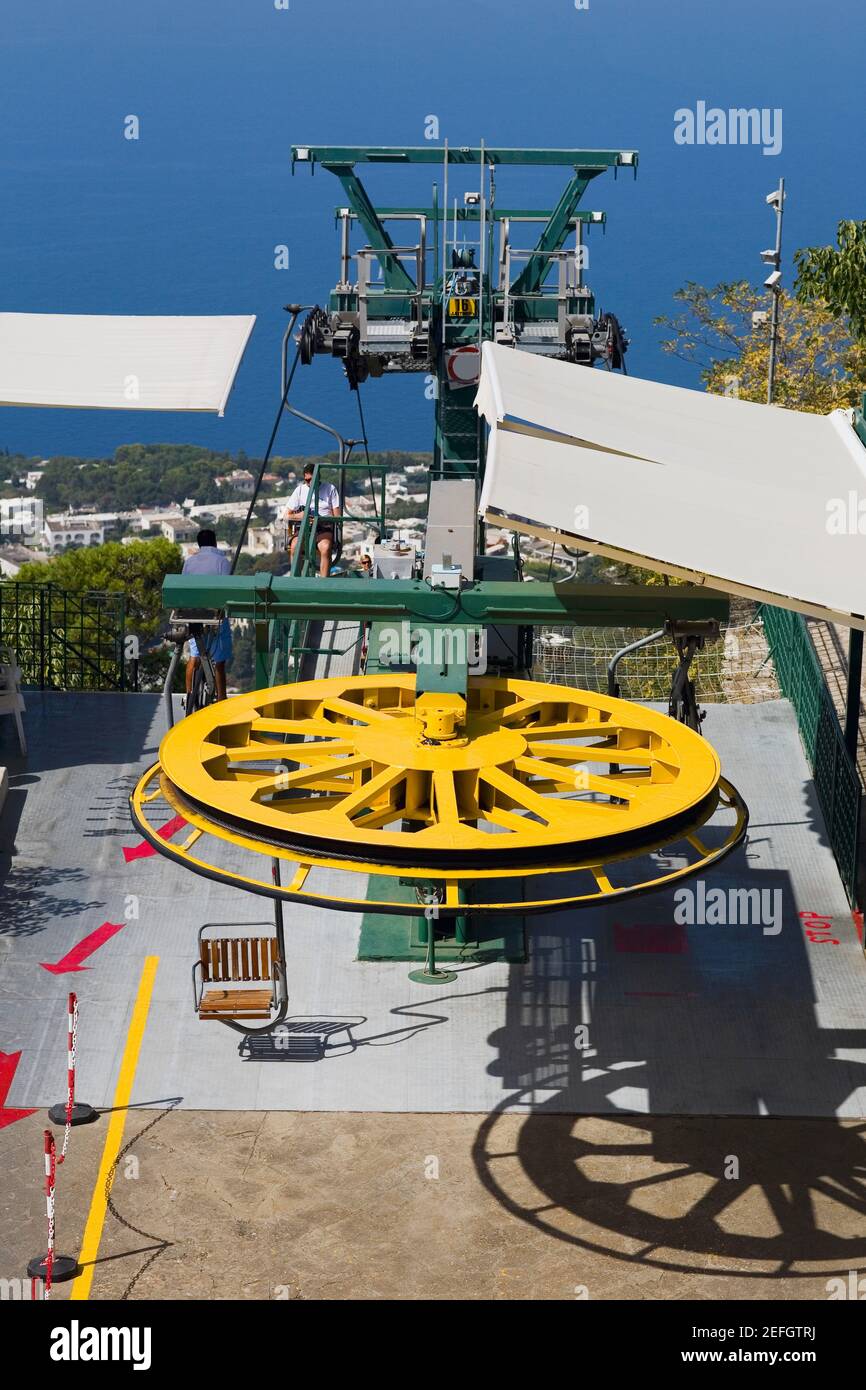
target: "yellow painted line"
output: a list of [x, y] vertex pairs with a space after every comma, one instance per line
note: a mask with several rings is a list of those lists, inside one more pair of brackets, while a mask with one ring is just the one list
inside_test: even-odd
[[112, 1111], [99, 1170], [93, 1193], [79, 1257], [82, 1271], [73, 1282], [70, 1294], [72, 1301], [89, 1299], [104, 1222], [114, 1167], [121, 1149], [126, 1119], [140, 1051], [150, 1006], [159, 957], [147, 956], [144, 963], [115, 1091]]

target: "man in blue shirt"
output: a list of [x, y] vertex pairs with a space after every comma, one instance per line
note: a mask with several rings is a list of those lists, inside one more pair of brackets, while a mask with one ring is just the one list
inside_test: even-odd
[[[228, 557], [217, 548], [216, 535], [211, 529], [203, 529], [197, 535], [198, 551], [189, 556], [183, 566], [182, 574], [211, 575], [230, 574], [231, 566]], [[214, 666], [217, 700], [226, 699], [226, 664], [232, 659], [232, 641], [230, 624], [227, 618], [223, 619], [215, 634], [207, 638], [207, 652]], [[187, 697], [191, 693], [193, 677], [199, 661], [197, 642], [191, 638], [189, 642], [190, 659], [187, 663], [185, 677]]]

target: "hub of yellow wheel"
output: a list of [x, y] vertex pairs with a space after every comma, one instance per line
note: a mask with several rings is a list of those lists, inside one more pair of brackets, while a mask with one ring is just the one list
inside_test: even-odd
[[695, 732], [655, 711], [607, 696], [535, 682], [481, 677], [470, 680], [467, 697], [427, 692], [416, 699], [414, 675], [400, 674], [313, 681], [253, 692], [207, 708], [181, 722], [164, 738], [159, 757], [167, 788], [181, 805], [230, 832], [314, 858], [339, 856], [375, 867], [404, 864], [443, 871], [563, 865], [598, 850], [600, 859], [621, 856], [707, 818], [718, 792], [721, 765], [712, 747]]
[[416, 722], [420, 727], [419, 741], [426, 744], [444, 742], [466, 744], [465, 728], [467, 716], [466, 700], [458, 693], [438, 692], [426, 692], [417, 697], [415, 707]]

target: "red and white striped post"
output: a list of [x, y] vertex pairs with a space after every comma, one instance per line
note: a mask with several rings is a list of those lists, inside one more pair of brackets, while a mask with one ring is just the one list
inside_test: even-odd
[[87, 1104], [75, 1102], [76, 1045], [78, 1022], [78, 1003], [76, 993], [70, 992], [68, 998], [68, 1047], [67, 1100], [49, 1108], [49, 1120], [56, 1125], [64, 1124], [65, 1128], [63, 1147], [57, 1162], [62, 1163], [65, 1159], [68, 1147], [70, 1130], [72, 1126], [88, 1123], [97, 1118], [97, 1112], [93, 1107]]
[[28, 1263], [27, 1272], [32, 1280], [39, 1278], [43, 1281], [45, 1299], [49, 1299], [53, 1283], [73, 1278], [78, 1272], [78, 1262], [71, 1256], [55, 1255], [55, 1194], [57, 1158], [54, 1138], [51, 1130], [44, 1130], [44, 1155], [45, 1189], [48, 1232], [47, 1250], [45, 1254], [35, 1258]]

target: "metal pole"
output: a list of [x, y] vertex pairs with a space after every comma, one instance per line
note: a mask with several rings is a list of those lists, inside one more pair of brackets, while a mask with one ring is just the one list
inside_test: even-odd
[[[779, 307], [781, 295], [781, 290], [778, 283], [772, 287], [772, 309], [767, 391], [767, 405], [773, 404], [775, 380], [778, 333]], [[780, 269], [781, 257], [783, 212], [785, 195], [784, 191], [785, 181], [781, 177], [777, 194], [777, 201], [775, 206], [776, 218], [775, 267]]]
[[846, 696], [846, 711], [844, 735], [845, 745], [852, 760], [856, 765], [859, 730], [861, 681], [862, 677], [864, 634], [862, 630], [851, 628], [849, 632], [848, 663], [848, 670]]

